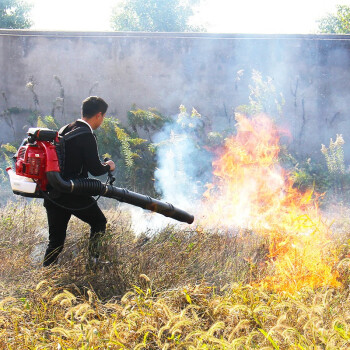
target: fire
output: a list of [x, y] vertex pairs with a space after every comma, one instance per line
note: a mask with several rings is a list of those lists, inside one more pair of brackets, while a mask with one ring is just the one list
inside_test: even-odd
[[337, 280], [338, 274], [331, 269], [338, 260], [330, 246], [330, 229], [322, 220], [317, 203], [319, 198], [311, 191], [302, 193], [294, 187], [292, 178], [279, 164], [278, 157], [280, 150], [279, 142], [280, 133], [273, 121], [265, 115], [256, 116], [250, 119], [242, 115], [237, 115], [237, 135], [228, 139], [220, 156], [213, 164], [214, 168], [214, 182], [209, 185], [204, 197], [205, 208], [208, 208], [204, 215], [203, 224], [213, 227], [234, 228], [247, 228], [268, 238], [269, 243], [268, 270], [273, 272], [259, 284], [278, 291], [284, 290], [294, 292], [305, 286], [310, 286], [314, 288], [321, 286], [340, 286]]

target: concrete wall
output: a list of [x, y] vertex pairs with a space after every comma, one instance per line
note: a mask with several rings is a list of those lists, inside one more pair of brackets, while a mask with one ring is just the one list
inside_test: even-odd
[[[142, 108], [155, 107], [167, 115], [177, 114], [180, 103], [190, 108], [195, 107], [202, 115], [210, 117], [214, 125], [219, 128], [232, 119], [234, 107], [248, 102], [250, 77], [253, 69], [260, 71], [264, 77], [270, 76], [277, 90], [282, 92], [286, 101], [281, 123], [291, 131], [293, 145], [303, 153], [317, 155], [322, 142], [328, 145], [330, 137], [342, 132], [347, 143], [347, 158], [350, 158], [350, 130], [348, 101], [350, 93], [350, 41], [348, 36], [300, 35], [235, 35], [156, 33], [99, 33], [43, 32], [3, 30], [0, 35], [0, 112], [12, 107], [10, 115], [2, 113], [0, 124], [0, 142], [6, 142], [23, 133], [23, 125], [27, 124], [30, 109], [38, 109], [42, 115], [53, 114], [63, 123], [79, 116], [81, 101], [89, 95], [101, 95], [110, 105], [109, 113], [123, 120], [133, 103]], [[237, 80], [237, 73], [244, 69], [244, 75]], [[31, 81], [33, 89], [28, 88]]]

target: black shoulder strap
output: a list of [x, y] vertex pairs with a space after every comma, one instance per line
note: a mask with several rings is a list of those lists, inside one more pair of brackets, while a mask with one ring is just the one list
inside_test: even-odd
[[61, 128], [58, 132], [59, 135], [63, 135], [61, 134], [68, 128], [69, 124], [66, 125], [62, 127]]
[[64, 127], [59, 131], [59, 135], [66, 141], [67, 141], [80, 135], [85, 134], [92, 134], [91, 130], [87, 128], [83, 127], [79, 127], [67, 133], [62, 135], [61, 133], [64, 131], [66, 127]]

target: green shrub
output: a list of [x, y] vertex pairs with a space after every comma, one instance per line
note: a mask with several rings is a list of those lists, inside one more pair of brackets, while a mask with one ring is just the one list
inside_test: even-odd
[[331, 185], [333, 189], [336, 194], [343, 194], [345, 190], [349, 189], [349, 176], [346, 172], [344, 157], [344, 149], [343, 151], [344, 140], [342, 136], [337, 134], [335, 142], [331, 137], [330, 142], [328, 149], [323, 143], [321, 150], [324, 156], [326, 161], [327, 167], [331, 180]]
[[[154, 188], [154, 173], [156, 165], [155, 153], [156, 149], [151, 140], [151, 132], [159, 131], [168, 120], [155, 109], [151, 109], [147, 111], [139, 109], [134, 109], [128, 112], [128, 126], [123, 126], [118, 119], [113, 117], [106, 117], [100, 129], [96, 131], [98, 141], [99, 151], [106, 156], [108, 155], [115, 161], [116, 165], [117, 184], [122, 187], [126, 187], [137, 192], [144, 192], [153, 196], [157, 195]], [[149, 135], [146, 139], [140, 135]]]

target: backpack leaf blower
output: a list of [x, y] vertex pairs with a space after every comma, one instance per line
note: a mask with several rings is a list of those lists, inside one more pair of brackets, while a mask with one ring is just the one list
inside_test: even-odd
[[5, 169], [9, 176], [12, 190], [14, 194], [34, 198], [34, 197], [43, 198], [49, 190], [53, 189], [62, 193], [70, 193], [79, 195], [100, 196], [111, 198], [155, 212], [174, 219], [178, 221], [190, 224], [194, 222], [194, 216], [176, 207], [169, 203], [160, 201], [156, 199], [102, 182], [98, 179], [82, 178], [66, 180], [61, 176], [60, 167], [64, 162], [64, 145], [65, 139], [74, 137], [74, 134], [61, 136], [57, 131], [41, 128], [30, 128], [27, 133], [29, 138], [24, 139], [21, 145], [14, 156], [15, 166], [15, 171], [10, 168]]

